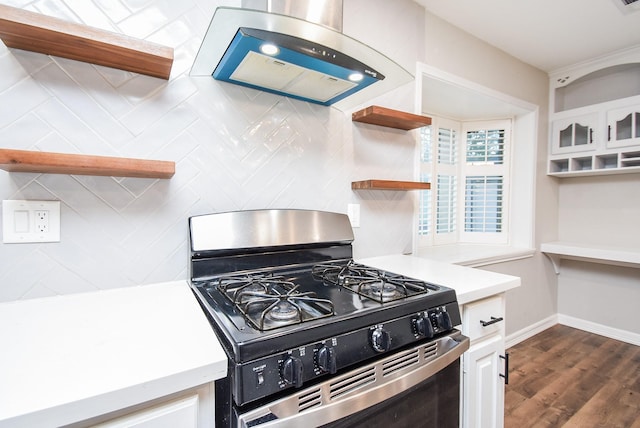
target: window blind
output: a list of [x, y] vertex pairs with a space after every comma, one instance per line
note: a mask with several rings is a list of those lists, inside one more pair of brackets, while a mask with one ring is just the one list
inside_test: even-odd
[[465, 211], [464, 222], [464, 228], [465, 232], [471, 232], [498, 233], [502, 231], [503, 206], [503, 182], [504, 178], [501, 176], [467, 176], [465, 184], [465, 200], [464, 207]]

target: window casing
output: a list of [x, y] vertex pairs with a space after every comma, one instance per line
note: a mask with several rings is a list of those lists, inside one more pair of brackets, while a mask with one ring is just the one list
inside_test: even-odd
[[418, 245], [422, 246], [452, 243], [476, 243], [509, 244], [508, 218], [511, 120], [468, 122], [459, 122], [433, 117], [432, 125], [421, 132], [421, 179], [431, 181], [431, 190], [420, 192], [418, 223]]

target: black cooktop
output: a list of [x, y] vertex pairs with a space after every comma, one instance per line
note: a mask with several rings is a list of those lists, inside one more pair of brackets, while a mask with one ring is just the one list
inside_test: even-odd
[[[319, 275], [319, 271], [326, 269], [326, 265], [309, 265], [268, 270], [268, 272], [247, 272], [236, 275], [225, 275], [192, 282], [192, 286], [201, 303], [228, 352], [229, 356], [237, 362], [247, 361], [309, 343], [339, 335], [343, 333], [456, 302], [455, 292], [449, 288], [358, 265], [359, 273], [365, 276], [366, 288], [374, 287], [374, 294], [378, 291], [378, 297], [367, 296], [368, 291], [350, 281], [351, 272], [343, 276], [344, 284], [339, 284], [338, 275]], [[284, 309], [280, 311], [281, 300], [268, 297], [262, 285], [248, 285], [253, 277], [258, 277], [269, 286], [274, 286], [277, 293], [284, 294], [293, 289], [294, 303], [311, 313], [291, 317]], [[393, 282], [403, 279], [410, 281], [408, 290], [391, 293], [374, 278], [381, 275]], [[332, 261], [328, 267], [353, 265], [351, 259]], [[277, 315], [273, 316], [262, 315], [270, 305], [276, 309]], [[254, 303], [255, 298], [267, 300]], [[454, 326], [461, 321], [455, 318]]]

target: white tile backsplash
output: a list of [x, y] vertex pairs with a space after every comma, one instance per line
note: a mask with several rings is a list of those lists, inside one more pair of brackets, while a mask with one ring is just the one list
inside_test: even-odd
[[[92, 0], [97, 6], [112, 22], [117, 23], [122, 20], [126, 18], [131, 14], [131, 10], [126, 7], [122, 1], [118, 0]], [[76, 2], [81, 2], [84, 0], [73, 0]]]
[[39, 141], [54, 131], [49, 127], [47, 123], [42, 120], [32, 113], [24, 115], [12, 123], [5, 127], [0, 127], [0, 140], [3, 148], [27, 149], [33, 146]]
[[74, 15], [78, 17], [78, 21], [90, 26], [113, 32], [118, 32], [117, 27], [109, 16], [104, 10], [97, 6], [92, 2], [84, 0], [64, 0], [64, 3], [72, 10]]
[[0, 79], [0, 92], [5, 90], [16, 84], [20, 81], [28, 77], [28, 73], [22, 68], [16, 58], [7, 51], [0, 55], [0, 70], [2, 70], [2, 79]]
[[[346, 213], [348, 202], [361, 204], [361, 227], [355, 230], [354, 250], [357, 257], [400, 252], [411, 247], [413, 192], [351, 191], [350, 181], [370, 178], [413, 179], [414, 134], [352, 124], [350, 115], [336, 110], [187, 74], [216, 4], [237, 6], [238, 1], [174, 1], [133, 0], [80, 2], [71, 0], [60, 3], [46, 1], [12, 2], [18, 6], [105, 27], [174, 47], [176, 58], [169, 81], [100, 66], [0, 46], [0, 147], [176, 161], [176, 175], [168, 180], [0, 172], [0, 196], [4, 199], [52, 199], [61, 201], [61, 242], [50, 244], [0, 244], [0, 301], [79, 292], [188, 278], [187, 218], [192, 215], [231, 210], [269, 208], [319, 209]], [[387, 107], [406, 109], [414, 85], [375, 101]]]
[[[131, 132], [124, 127], [114, 116], [104, 109], [102, 105], [80, 86], [74, 76], [90, 75], [94, 77], [94, 81], [100, 81], [92, 67], [80, 67], [84, 65], [75, 61], [57, 58], [55, 62], [40, 70], [34, 75], [34, 79], [51, 94], [61, 105], [53, 108], [65, 108], [82, 123], [84, 128], [88, 129], [100, 136], [108, 137], [109, 145], [116, 148], [131, 138]], [[56, 123], [66, 124], [71, 121], [56, 121]], [[89, 88], [90, 92], [95, 92], [93, 88]], [[64, 134], [69, 134], [68, 129]], [[80, 125], [72, 125], [76, 128]]]
[[25, 78], [0, 93], [2, 100], [0, 103], [0, 129], [10, 125], [49, 99], [49, 95], [40, 85], [29, 78]]

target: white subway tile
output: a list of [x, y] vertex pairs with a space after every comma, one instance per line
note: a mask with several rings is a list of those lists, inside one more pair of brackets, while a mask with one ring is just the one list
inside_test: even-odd
[[15, 121], [26, 115], [48, 100], [50, 96], [39, 84], [30, 79], [24, 79], [0, 93], [0, 128], [6, 127]]

